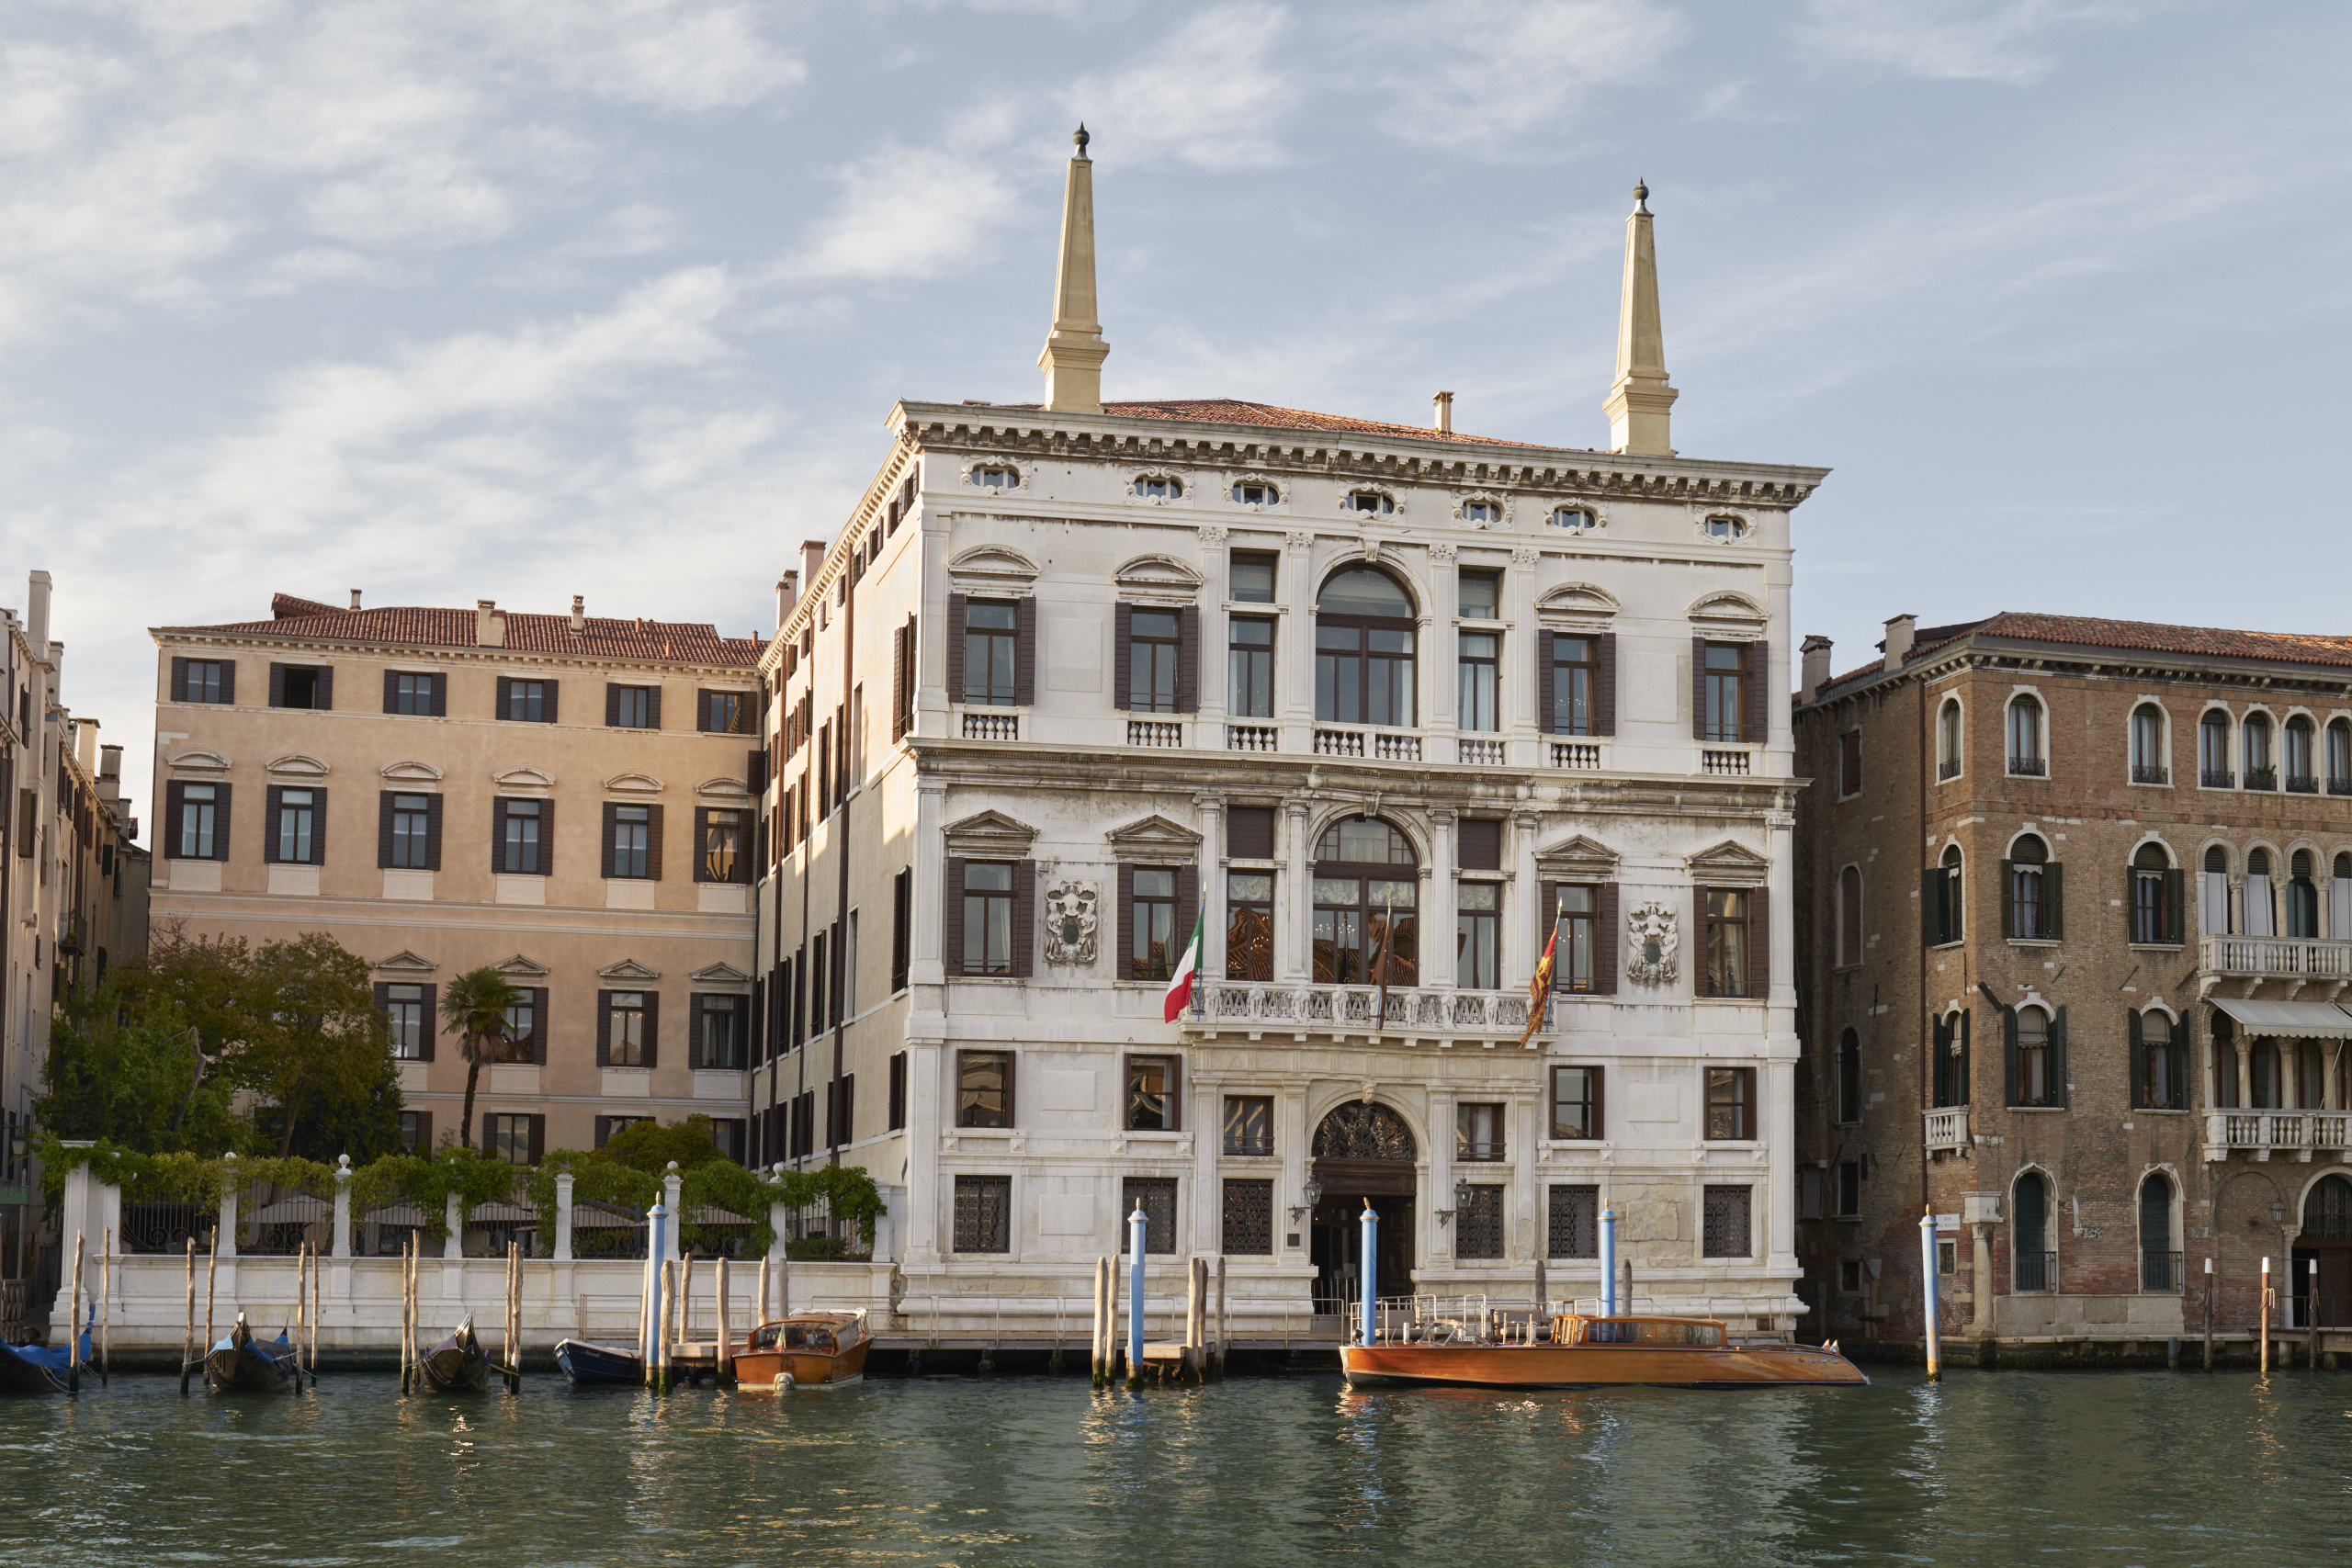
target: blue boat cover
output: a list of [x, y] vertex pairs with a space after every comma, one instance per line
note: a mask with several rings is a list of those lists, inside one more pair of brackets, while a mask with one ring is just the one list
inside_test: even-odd
[[[62, 1374], [70, 1371], [69, 1352], [63, 1348], [53, 1348], [43, 1346], [28, 1344], [17, 1346], [0, 1345], [0, 1349], [30, 1364]], [[80, 1359], [85, 1366], [91, 1361], [91, 1345], [89, 1334], [85, 1330], [81, 1337]]]

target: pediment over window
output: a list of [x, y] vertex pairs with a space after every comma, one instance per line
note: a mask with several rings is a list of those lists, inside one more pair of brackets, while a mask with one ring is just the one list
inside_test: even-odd
[[443, 770], [429, 762], [415, 759], [405, 759], [388, 763], [379, 770], [380, 775], [389, 781], [421, 784], [439, 783], [445, 775]]
[[389, 957], [377, 961], [371, 967], [378, 972], [402, 974], [429, 974], [438, 967], [435, 962], [409, 951], [404, 950]]
[[993, 585], [1032, 582], [1039, 576], [1040, 570], [1035, 561], [1015, 548], [994, 545], [980, 545], [968, 549], [951, 559], [948, 569], [954, 578]]
[[1157, 814], [1110, 830], [1106, 837], [1120, 858], [1165, 855], [1193, 861], [1197, 855], [1204, 835]]
[[744, 780], [733, 778], [712, 777], [695, 785], [695, 794], [707, 795], [746, 797], [751, 794]]
[[527, 979], [543, 978], [552, 972], [548, 966], [518, 953], [492, 965], [498, 973], [510, 978]]
[[1618, 852], [1585, 835], [1577, 834], [1560, 844], [1538, 852], [1536, 858], [1539, 873], [1545, 877], [1564, 881], [1608, 880], [1615, 875], [1621, 858]]
[[1168, 555], [1149, 554], [1132, 558], [1116, 569], [1114, 581], [1122, 589], [1190, 596], [1197, 593], [1204, 581], [1201, 573], [1189, 564]]
[[1688, 618], [1702, 628], [1752, 633], [1761, 632], [1769, 623], [1769, 612], [1764, 604], [1747, 593], [1726, 590], [1708, 594], [1693, 604], [1687, 612]]
[[1687, 858], [1686, 863], [1694, 881], [1706, 884], [1761, 885], [1768, 878], [1771, 863], [1767, 858], [1734, 841], [1726, 840]]
[[227, 773], [232, 764], [225, 755], [208, 749], [194, 748], [167, 758], [168, 765], [175, 771], [200, 773]]
[[724, 962], [718, 962], [690, 973], [687, 978], [695, 983], [717, 985], [737, 985], [750, 983], [751, 976]]
[[1622, 609], [1622, 602], [1602, 588], [1589, 582], [1573, 582], [1557, 586], [1540, 595], [1536, 606], [1539, 614], [1555, 614], [1586, 616], [1612, 616]]
[[622, 960], [596, 970], [598, 977], [605, 979], [644, 982], [657, 980], [661, 977], [659, 971], [632, 958]]
[[306, 779], [322, 778], [329, 773], [329, 765], [322, 760], [308, 754], [289, 753], [275, 759], [266, 764], [268, 772], [275, 775]]
[[617, 774], [604, 780], [603, 787], [608, 792], [634, 795], [660, 794], [665, 786], [662, 781], [652, 775], [641, 773], [631, 772]]
[[494, 772], [492, 776], [494, 785], [503, 790], [550, 790], [555, 781], [550, 773], [534, 767], [523, 766]]
[[992, 808], [945, 827], [944, 835], [949, 854], [968, 858], [1019, 858], [1029, 853], [1039, 830]]

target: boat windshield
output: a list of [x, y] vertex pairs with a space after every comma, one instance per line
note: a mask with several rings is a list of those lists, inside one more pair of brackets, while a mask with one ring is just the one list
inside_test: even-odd
[[1555, 1337], [1589, 1344], [1615, 1344], [1668, 1347], [1720, 1347], [1724, 1343], [1722, 1325], [1705, 1321], [1620, 1318], [1616, 1319], [1568, 1319], [1563, 1321], [1581, 1333], [1556, 1334]]

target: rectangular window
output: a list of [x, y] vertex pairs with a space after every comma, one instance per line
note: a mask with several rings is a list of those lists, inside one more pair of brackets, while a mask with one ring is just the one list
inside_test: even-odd
[[1498, 1162], [1506, 1159], [1504, 1120], [1505, 1104], [1499, 1102], [1464, 1102], [1456, 1105], [1455, 1160], [1464, 1162]]
[[752, 732], [754, 706], [752, 693], [705, 690], [700, 694], [700, 728], [704, 733], [749, 734]]
[[623, 728], [650, 729], [658, 728], [656, 689], [643, 686], [615, 685], [608, 687], [611, 727]]
[[1821, 1170], [1809, 1163], [1801, 1167], [1798, 1173], [1797, 1218], [1801, 1220], [1816, 1220], [1822, 1217], [1823, 1179]]
[[317, 793], [311, 790], [288, 788], [278, 791], [277, 834], [277, 859], [280, 863], [301, 864], [316, 863]]
[[1860, 1190], [1861, 1176], [1861, 1165], [1858, 1160], [1840, 1161], [1836, 1168], [1836, 1218], [1858, 1218], [1860, 1212]]
[[1145, 1248], [1147, 1255], [1173, 1254], [1175, 1249], [1178, 1185], [1176, 1179], [1128, 1177], [1123, 1179], [1119, 1223], [1120, 1252], [1126, 1255], [1130, 1232], [1128, 1218], [1140, 1207], [1146, 1216]]
[[1503, 822], [1496, 818], [1469, 818], [1460, 821], [1457, 830], [1457, 863], [1460, 869], [1467, 871], [1501, 871], [1502, 835]]
[[[180, 785], [181, 802], [177, 858], [216, 859], [216, 834], [220, 792], [225, 787], [209, 784], [187, 783]], [[20, 836], [20, 849], [29, 850], [33, 835], [28, 828]]]
[[1136, 1055], [1126, 1058], [1125, 1128], [1130, 1131], [1176, 1131], [1179, 1123], [1179, 1107], [1177, 1096], [1178, 1059], [1169, 1055]]
[[612, 1138], [636, 1125], [654, 1121], [653, 1117], [627, 1115], [600, 1115], [594, 1118], [594, 1147], [600, 1149], [605, 1147]]
[[401, 1151], [407, 1154], [427, 1156], [431, 1155], [430, 1134], [430, 1112], [404, 1111], [399, 1112], [399, 1139]]
[[1707, 643], [1703, 645], [1702, 740], [1734, 744], [1743, 739], [1742, 727], [1745, 643]]
[[534, 1163], [531, 1156], [533, 1116], [527, 1114], [492, 1113], [486, 1116], [487, 1126], [483, 1153], [492, 1160], [515, 1166], [529, 1166]]
[[233, 662], [225, 660], [188, 660], [185, 668], [185, 702], [199, 704], [225, 704], [233, 702]]
[[385, 1008], [392, 1054], [395, 1060], [420, 1061], [427, 1059], [424, 1047], [428, 1025], [424, 986], [393, 984], [385, 987]]
[[1498, 618], [1499, 575], [1492, 570], [1464, 569], [1458, 572], [1457, 615], [1464, 619], [1494, 620]]
[[434, 672], [389, 671], [388, 711], [399, 715], [430, 716], [442, 712], [445, 705], [438, 683], [445, 677]]
[[965, 704], [1011, 705], [1016, 701], [1017, 629], [1017, 606], [1012, 603], [973, 601], [966, 606], [965, 690], [961, 696]]
[[744, 1065], [744, 1042], [747, 998], [707, 995], [699, 998], [699, 1033], [695, 1066], [712, 1070], [740, 1070]]
[[1861, 790], [1861, 738], [1860, 729], [1846, 731], [1840, 736], [1839, 790], [1840, 796], [1852, 796]]
[[525, 722], [553, 722], [555, 682], [542, 680], [509, 679], [503, 682], [506, 689], [506, 699], [503, 717], [509, 721]]
[[1415, 663], [1415, 632], [1408, 628], [1334, 621], [1329, 617], [1318, 620], [1316, 632], [1317, 717], [1323, 721], [1410, 728], [1416, 723]]
[[640, 992], [616, 991], [609, 993], [607, 1007], [608, 1046], [605, 1066], [618, 1067], [644, 1066], [646, 1053], [647, 996]]
[[1272, 1098], [1269, 1096], [1226, 1096], [1224, 1101], [1223, 1154], [1231, 1156], [1261, 1157], [1273, 1156]]
[[1227, 885], [1227, 979], [1243, 981], [1268, 981], [1272, 980], [1273, 936], [1272, 901], [1274, 876], [1268, 873], [1229, 873]]
[[1179, 655], [1181, 645], [1180, 617], [1175, 612], [1133, 608], [1129, 613], [1129, 676], [1128, 706], [1133, 712], [1177, 712]]
[[1702, 1190], [1702, 1256], [1713, 1258], [1745, 1258], [1751, 1255], [1750, 1234], [1750, 1190], [1747, 1186], [1709, 1185]]
[[504, 1010], [503, 1019], [506, 1039], [506, 1060], [519, 1064], [533, 1064], [536, 1060], [533, 1045], [540, 1029], [536, 988], [518, 988], [518, 994], [523, 999]]
[[1272, 620], [1235, 617], [1228, 623], [1229, 672], [1228, 711], [1232, 716], [1243, 718], [1272, 716], [1274, 655], [1274, 624]]
[[1590, 994], [1596, 984], [1598, 888], [1589, 885], [1561, 885], [1556, 892], [1557, 946], [1555, 950], [1554, 985], [1557, 991]]
[[1598, 667], [1598, 638], [1555, 633], [1552, 638], [1553, 674], [1552, 692], [1552, 733], [1573, 736], [1589, 736], [1595, 733], [1596, 711], [1594, 704]]
[[1603, 1137], [1602, 1068], [1596, 1066], [1560, 1066], [1552, 1070], [1552, 1138], [1557, 1140], [1596, 1140]]
[[649, 878], [651, 829], [650, 807], [621, 805], [612, 807], [614, 825], [609, 875], [616, 878], [642, 879]]
[[321, 710], [332, 707], [332, 671], [330, 667], [273, 664], [273, 706], [289, 709]]
[[963, 922], [962, 974], [968, 976], [1010, 976], [1012, 972], [1013, 865], [1002, 863], [967, 863], [962, 876]]
[[1275, 602], [1277, 558], [1273, 554], [1236, 550], [1230, 556], [1230, 598], [1237, 603], [1271, 604]]
[[1011, 1177], [958, 1175], [955, 1179], [953, 1235], [954, 1250], [958, 1253], [1005, 1254], [1010, 1252]]
[[432, 869], [430, 798], [424, 795], [396, 794], [391, 796], [390, 865], [396, 868]]
[[542, 874], [546, 865], [543, 854], [543, 823], [548, 805], [537, 800], [501, 799], [498, 871], [512, 874]]
[[890, 985], [893, 993], [906, 989], [909, 984], [910, 958], [912, 874], [910, 866], [899, 872], [893, 877], [892, 939]]
[[1133, 897], [1129, 912], [1130, 949], [1127, 978], [1137, 980], [1166, 980], [1171, 976], [1174, 958], [1177, 877], [1175, 869], [1137, 866], [1133, 870]]
[[1589, 1258], [1598, 1257], [1599, 1186], [1595, 1185], [1554, 1185], [1549, 1189], [1547, 1253], [1552, 1258]]
[[703, 847], [704, 880], [715, 883], [732, 883], [742, 879], [744, 865], [742, 856], [743, 815], [741, 811], [712, 809], [705, 812], [705, 841]]
[[1261, 1179], [1226, 1179], [1223, 1183], [1222, 1252], [1234, 1256], [1270, 1256], [1272, 1252], [1272, 1180]]
[[1752, 1067], [1710, 1066], [1705, 1069], [1706, 1089], [1706, 1139], [1712, 1141], [1744, 1141], [1756, 1139], [1755, 1071]]
[[722, 1157], [739, 1165], [745, 1164], [747, 1153], [747, 1124], [741, 1118], [713, 1118], [710, 1124], [713, 1144]]
[[1498, 679], [1499, 636], [1486, 632], [1463, 632], [1458, 635], [1459, 707], [1456, 725], [1462, 731], [1492, 732], [1499, 729]]
[[888, 1130], [897, 1131], [906, 1128], [908, 1114], [908, 1053], [899, 1050], [889, 1056], [888, 1096]]
[[1012, 1124], [1012, 1055], [1007, 1051], [962, 1051], [958, 1053], [957, 1126], [967, 1128], [1010, 1128]]
[[1499, 988], [1499, 886], [1492, 883], [1462, 882], [1457, 886], [1457, 985], [1464, 989], [1488, 990]]
[[1503, 1200], [1505, 1189], [1501, 1184], [1479, 1184], [1468, 1186], [1468, 1204], [1456, 1216], [1456, 1257], [1464, 1259], [1493, 1259], [1504, 1257]]
[[1267, 861], [1275, 858], [1275, 843], [1272, 808], [1261, 807], [1232, 807], [1227, 812], [1227, 854], [1235, 860]]
[[1749, 893], [1740, 889], [1709, 888], [1702, 890], [1705, 927], [1704, 936], [1706, 969], [1703, 994], [1708, 996], [1743, 998], [1749, 996], [1748, 937]]

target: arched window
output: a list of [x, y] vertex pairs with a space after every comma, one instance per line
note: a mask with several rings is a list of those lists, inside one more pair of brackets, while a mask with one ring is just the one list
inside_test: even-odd
[[2056, 1258], [2049, 1247], [2050, 1190], [2046, 1178], [2036, 1172], [2027, 1172], [2019, 1177], [2013, 1190], [2013, 1292], [2018, 1293], [2048, 1292], [2055, 1288]]
[[2301, 1229], [2298, 1238], [2299, 1244], [2352, 1242], [2352, 1180], [2340, 1174], [2331, 1174], [2313, 1185], [2302, 1202]]
[[1862, 958], [1862, 878], [1858, 867], [1849, 864], [1841, 871], [1838, 885], [1838, 906], [1837, 913], [1837, 963], [1841, 966], [1859, 964]]
[[2233, 928], [2228, 881], [2229, 855], [2223, 845], [2209, 845], [2204, 853], [2200, 876], [2200, 931], [2203, 934], [2217, 935], [2229, 933]]
[[1959, 776], [1962, 768], [1962, 708], [1957, 698], [1946, 699], [1939, 711], [1937, 733], [1938, 748], [1938, 777], [1939, 782]]
[[2157, 1010], [2128, 1013], [2134, 1086], [2132, 1102], [2137, 1109], [2186, 1109], [2186, 1032], [2182, 1025]]
[[2164, 785], [2169, 783], [2165, 717], [2162, 710], [2152, 704], [2143, 704], [2133, 711], [2131, 725], [2131, 782], [2136, 784]]
[[2046, 776], [2048, 765], [2043, 745], [2042, 708], [2038, 699], [2029, 694], [2019, 694], [2012, 699], [2007, 709], [2008, 742], [2008, 772], [2014, 775]]
[[1923, 912], [1928, 945], [1938, 946], [1960, 941], [1964, 934], [1963, 860], [1958, 845], [1949, 845], [1928, 880], [1926, 908]]
[[2234, 787], [2235, 781], [2231, 763], [2231, 719], [2225, 709], [2208, 709], [2199, 722], [2199, 781], [2201, 787], [2226, 789]]
[[1333, 574], [1317, 598], [1316, 635], [1316, 711], [1318, 721], [1412, 728], [1416, 723], [1416, 629], [1412, 604], [1401, 586], [1386, 573], [1370, 567], [1354, 567]]
[[2179, 905], [2181, 878], [2171, 867], [2169, 858], [2163, 846], [2153, 841], [2143, 845], [2134, 854], [2132, 865], [2131, 942], [2137, 944], [2179, 943], [2182, 940]]
[[[2328, 936], [2335, 941], [2352, 939], [2352, 852], [2339, 852], [2334, 858], [2328, 893]], [[2341, 1055], [2352, 1060], [2352, 1050]], [[2340, 1098], [2339, 1104], [2346, 1103]]]
[[2014, 1044], [2011, 1050], [2012, 1106], [2046, 1107], [2064, 1105], [2057, 1061], [2063, 1044], [2052, 1012], [2039, 1006], [2029, 1005], [2013, 1010]]
[[2270, 720], [2266, 715], [2256, 713], [2246, 716], [2242, 728], [2242, 741], [2245, 778], [2243, 786], [2249, 790], [2275, 791], [2278, 785]]
[[2030, 941], [2056, 940], [2062, 935], [2060, 866], [2051, 863], [2047, 845], [2037, 835], [2024, 834], [2012, 844], [2008, 860], [2003, 865], [2004, 937]]
[[2314, 794], [2318, 792], [2313, 728], [2308, 716], [2297, 716], [2289, 719], [2284, 728], [2285, 789], [2291, 793]]
[[1312, 974], [1319, 983], [1417, 985], [1418, 959], [1416, 856], [1408, 839], [1390, 824], [1377, 818], [1355, 816], [1331, 824], [1317, 841], [1312, 871], [1313, 916]]
[[2278, 934], [2271, 857], [2266, 850], [2256, 849], [2248, 853], [2242, 899], [2242, 927], [2245, 934], [2255, 936], [2274, 936]]
[[2326, 729], [2326, 793], [2337, 795], [2352, 795], [2352, 722], [2337, 717], [2330, 722]]
[[1863, 1084], [1860, 1046], [1857, 1031], [1848, 1027], [1841, 1036], [1838, 1066], [1838, 1119], [1840, 1123], [1856, 1123], [1862, 1119]]
[[2309, 850], [2299, 850], [2292, 852], [2290, 861], [2290, 877], [2286, 890], [2286, 935], [2290, 938], [2311, 940], [2319, 937], [2318, 921], [2319, 918], [2318, 893], [2314, 877], [2314, 858]]
[[2141, 1184], [2139, 1209], [2139, 1237], [2141, 1259], [2141, 1291], [2168, 1292], [2180, 1289], [2179, 1253], [2173, 1244], [2173, 1190], [2169, 1179], [2161, 1173], [2151, 1173]]
[[1933, 1102], [1938, 1108], [1970, 1104], [1972, 1083], [1970, 1026], [1971, 1012], [1963, 1010], [1935, 1020], [1932, 1049], [1935, 1053], [1931, 1076]]
[[2211, 1059], [2212, 1066], [2212, 1103], [2219, 1108], [2236, 1109], [2245, 1105], [2237, 1052], [2234, 1022], [2226, 1013], [2216, 1011], [2211, 1015]]

